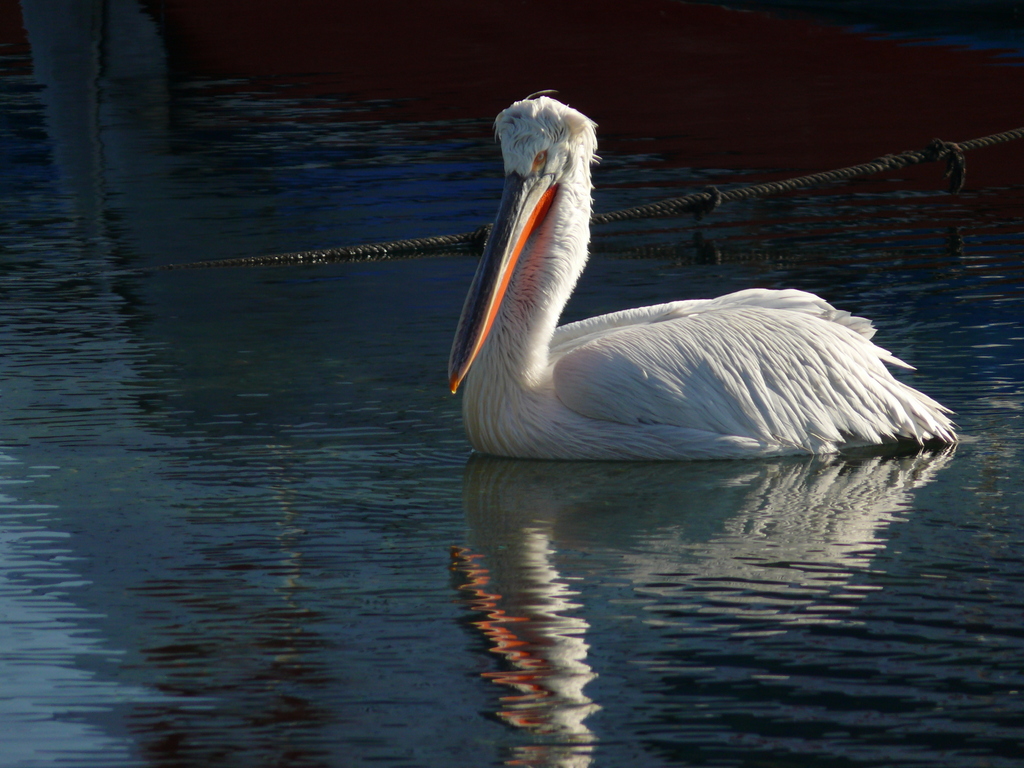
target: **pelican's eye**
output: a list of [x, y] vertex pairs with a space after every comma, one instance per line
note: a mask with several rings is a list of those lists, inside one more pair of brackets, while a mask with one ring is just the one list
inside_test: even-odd
[[542, 170], [546, 165], [548, 154], [546, 150], [543, 150], [535, 156], [532, 166], [532, 172], [536, 173]]

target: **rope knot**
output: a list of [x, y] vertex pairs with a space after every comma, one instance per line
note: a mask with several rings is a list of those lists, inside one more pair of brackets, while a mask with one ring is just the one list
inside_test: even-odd
[[962, 190], [965, 182], [966, 172], [966, 160], [963, 150], [957, 143], [949, 142], [939, 139], [934, 139], [926, 148], [926, 152], [931, 159], [935, 160], [946, 159], [946, 169], [942, 177], [950, 179], [949, 191], [955, 194]]
[[697, 202], [694, 212], [696, 220], [701, 220], [707, 215], [711, 213], [721, 204], [723, 199], [722, 194], [715, 186], [707, 186], [701, 200]]

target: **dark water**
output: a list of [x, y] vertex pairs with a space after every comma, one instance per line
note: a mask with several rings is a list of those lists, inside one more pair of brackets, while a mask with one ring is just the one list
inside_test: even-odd
[[[964, 441], [950, 451], [688, 464], [584, 464], [505, 461], [470, 456], [444, 376], [451, 333], [475, 262], [472, 255], [305, 267], [137, 273], [133, 267], [469, 230], [492, 215], [501, 179], [488, 121], [366, 122], [322, 102], [167, 70], [153, 16], [128, 14], [141, 50], [94, 73], [63, 64], [59, 35], [24, 6], [32, 47], [9, 45], [0, 64], [0, 452], [0, 766], [398, 766], [483, 765], [1012, 766], [1024, 760], [1024, 277], [1024, 164], [1019, 146], [988, 150], [1021, 169], [1018, 183], [989, 186], [980, 172], [959, 198], [889, 179], [724, 208], [706, 221], [650, 220], [595, 233], [595, 256], [568, 311], [571, 318], [673, 298], [711, 296], [751, 286], [804, 288], [877, 322], [881, 344], [919, 368], [908, 380], [955, 410]], [[599, 211], [687, 192], [710, 181], [701, 157], [684, 169], [640, 153], [608, 155], [595, 176]], [[733, 179], [754, 173], [739, 166], [716, 172]]]

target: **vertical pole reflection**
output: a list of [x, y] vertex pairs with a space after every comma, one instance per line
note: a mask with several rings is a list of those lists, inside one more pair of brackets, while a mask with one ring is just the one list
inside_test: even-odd
[[502, 669], [482, 673], [482, 677], [512, 690], [500, 698], [499, 719], [544, 739], [538, 743], [516, 749], [509, 765], [581, 768], [590, 764], [594, 737], [583, 721], [599, 708], [582, 690], [596, 675], [586, 661], [588, 645], [583, 638], [589, 626], [583, 619], [565, 614], [581, 606], [570, 599], [575, 595], [553, 565], [549, 532], [542, 527], [526, 526], [509, 533], [494, 551], [486, 555], [459, 547], [452, 548], [452, 570], [463, 579], [458, 588], [466, 606], [481, 617], [469, 623], [484, 636], [491, 651], [501, 657]]

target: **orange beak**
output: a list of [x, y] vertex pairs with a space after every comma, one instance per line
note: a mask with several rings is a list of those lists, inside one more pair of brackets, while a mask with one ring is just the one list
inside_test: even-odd
[[558, 187], [552, 184], [550, 175], [530, 175], [525, 178], [513, 171], [507, 175], [498, 215], [467, 296], [453, 344], [449, 364], [449, 377], [451, 392], [455, 393], [468, 372], [491, 330], [521, 253], [527, 241], [545, 219]]

